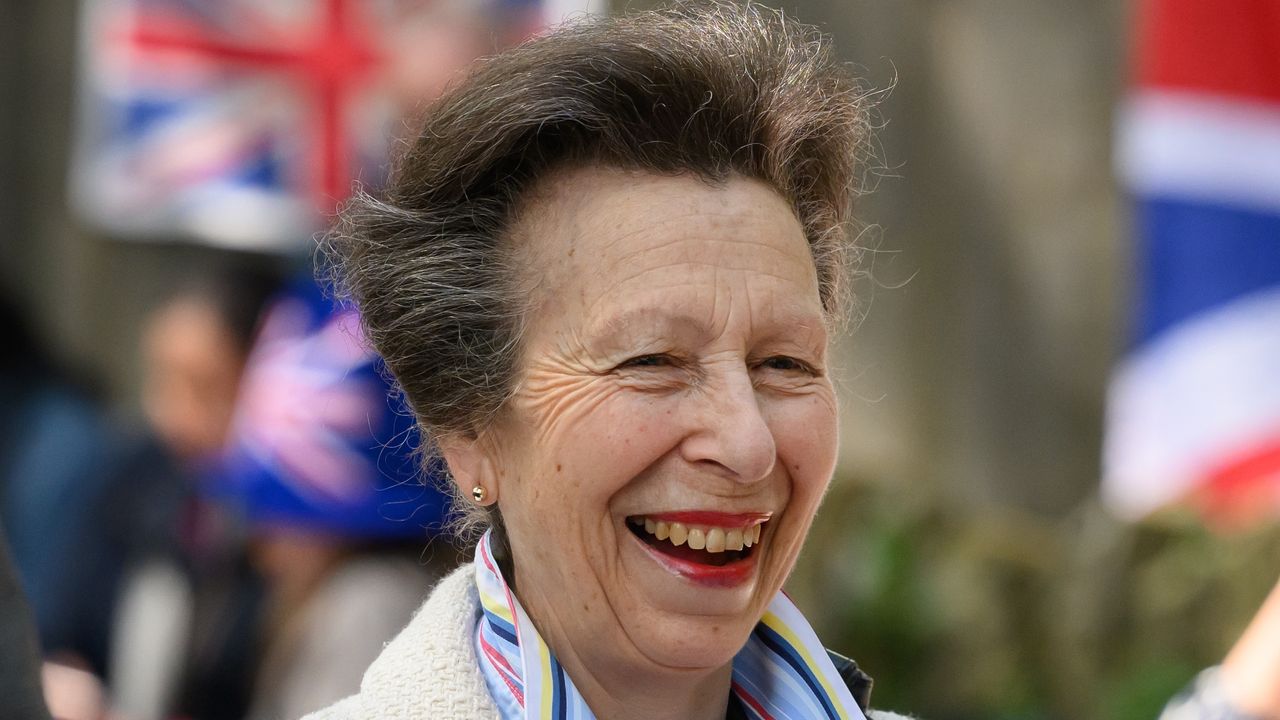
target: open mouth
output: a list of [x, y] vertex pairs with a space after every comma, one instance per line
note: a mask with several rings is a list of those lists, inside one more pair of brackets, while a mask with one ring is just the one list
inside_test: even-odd
[[627, 518], [627, 526], [640, 540], [657, 552], [683, 562], [713, 567], [723, 567], [748, 559], [759, 544], [763, 529], [769, 516], [756, 514], [732, 516], [708, 513], [673, 513], [660, 516], [632, 516]]

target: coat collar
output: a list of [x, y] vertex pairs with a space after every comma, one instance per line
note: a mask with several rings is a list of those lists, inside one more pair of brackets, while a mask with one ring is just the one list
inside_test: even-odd
[[[479, 606], [473, 567], [469, 562], [441, 580], [406, 628], [389, 643], [365, 673], [359, 694], [303, 720], [353, 720], [357, 718], [381, 717], [396, 720], [497, 720], [498, 711], [489, 694], [479, 667], [472, 635]], [[866, 711], [872, 680], [847, 658], [831, 653], [833, 661], [858, 703]]]
[[381, 717], [399, 720], [461, 720], [497, 718], [499, 713], [489, 695], [479, 668], [471, 636], [479, 601], [473, 579], [474, 569], [467, 563], [441, 580], [406, 628], [388, 644], [364, 675], [359, 696], [360, 713], [353, 717]]

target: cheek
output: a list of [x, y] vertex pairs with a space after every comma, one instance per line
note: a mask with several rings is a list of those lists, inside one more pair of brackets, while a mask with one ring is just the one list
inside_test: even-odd
[[629, 484], [673, 449], [681, 436], [678, 427], [678, 401], [673, 398], [651, 398], [623, 391], [614, 394], [609, 400], [598, 405], [563, 445], [564, 469], [572, 468], [576, 474], [593, 479], [596, 494], [605, 499]]
[[[675, 446], [679, 438], [677, 423], [678, 402], [673, 398], [657, 398], [614, 387], [602, 386], [597, 388], [581, 388], [571, 396], [549, 401], [545, 395], [539, 405], [527, 408], [532, 440], [525, 456], [534, 462], [526, 462], [520, 474], [533, 480], [525, 496], [534, 504], [556, 502], [556, 496], [580, 498], [586, 504], [597, 508]], [[543, 492], [554, 486], [554, 492]]]
[[773, 404], [770, 408], [768, 421], [773, 432], [778, 454], [778, 462], [783, 464], [788, 475], [792, 479], [794, 500], [814, 504], [824, 491], [834, 471], [838, 447], [838, 418], [833, 396], [824, 393], [802, 398], [793, 398]]
[[[605, 561], [599, 549], [617, 545], [609, 540], [619, 527], [610, 509], [611, 501], [675, 445], [678, 434], [671, 419], [674, 414], [671, 401], [652, 401], [627, 392], [614, 391], [583, 405], [558, 404], [554, 429], [547, 431], [548, 424], [527, 426], [543, 429], [512, 459], [518, 462], [519, 470], [510, 473], [507, 479], [515, 493], [502, 489], [503, 513], [515, 552], [535, 559], [532, 564], [517, 563], [518, 572], [532, 573], [529, 568], [555, 569], [561, 582], [567, 576], [577, 583], [587, 583], [588, 576]], [[575, 552], [564, 552], [563, 545], [546, 539], [550, 538], [577, 543]], [[519, 582], [543, 584], [531, 574]]]

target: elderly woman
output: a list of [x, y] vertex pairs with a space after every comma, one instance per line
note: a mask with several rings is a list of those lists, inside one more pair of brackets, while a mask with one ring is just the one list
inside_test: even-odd
[[417, 419], [441, 454], [474, 522], [489, 525], [470, 564], [442, 582], [412, 622], [367, 671], [360, 693], [313, 717], [358, 718], [892, 718], [866, 709], [870, 681], [849, 660], [829, 655], [782, 591], [834, 470], [837, 446], [837, 403], [828, 371], [829, 331], [840, 322], [851, 247], [847, 230], [869, 126], [864, 92], [817, 33], [769, 11], [724, 2], [577, 24], [482, 62], [433, 106], [381, 199], [359, 197], [347, 207], [329, 245], [338, 281], [359, 303], [368, 337], [396, 376]]

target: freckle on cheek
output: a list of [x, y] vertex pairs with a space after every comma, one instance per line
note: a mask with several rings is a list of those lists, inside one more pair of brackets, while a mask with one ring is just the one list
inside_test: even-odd
[[558, 463], [556, 465], [556, 472], [561, 472], [562, 468], [562, 464]]

